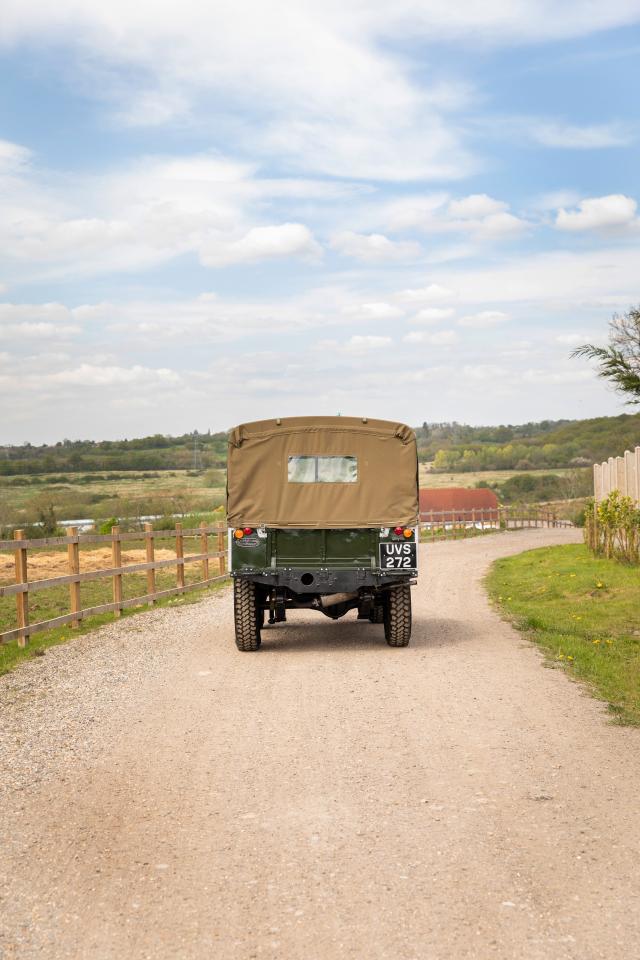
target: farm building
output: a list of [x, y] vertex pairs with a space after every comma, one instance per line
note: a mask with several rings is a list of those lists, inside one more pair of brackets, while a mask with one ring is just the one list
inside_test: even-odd
[[496, 495], [491, 489], [443, 488], [440, 489], [420, 489], [419, 494], [419, 504], [421, 519], [428, 520], [431, 513], [439, 514], [446, 513], [446, 519], [452, 521], [472, 521], [476, 513], [478, 518], [487, 521], [498, 521], [498, 500]]

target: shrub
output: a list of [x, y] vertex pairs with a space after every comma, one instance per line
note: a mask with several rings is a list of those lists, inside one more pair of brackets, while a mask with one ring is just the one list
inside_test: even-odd
[[118, 518], [112, 517], [100, 524], [98, 531], [100, 535], [107, 535], [111, 534], [113, 527], [118, 525]]
[[591, 499], [585, 507], [585, 541], [594, 554], [633, 563], [640, 562], [640, 508], [630, 497], [621, 495], [619, 490], [615, 490], [597, 504]]

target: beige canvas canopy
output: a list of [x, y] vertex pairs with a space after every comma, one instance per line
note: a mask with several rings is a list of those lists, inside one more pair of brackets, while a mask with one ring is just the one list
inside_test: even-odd
[[337, 528], [412, 525], [416, 523], [418, 514], [417, 454], [415, 433], [408, 426], [387, 421], [344, 417], [295, 417], [242, 424], [230, 431], [228, 462], [228, 521], [231, 526], [319, 528]]

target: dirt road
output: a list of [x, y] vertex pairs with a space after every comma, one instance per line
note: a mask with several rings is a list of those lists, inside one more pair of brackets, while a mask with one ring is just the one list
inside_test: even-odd
[[489, 609], [479, 580], [494, 557], [576, 536], [567, 531], [531, 531], [425, 547], [420, 584], [414, 595], [414, 638], [408, 650], [387, 649], [380, 627], [300, 612], [288, 624], [267, 630], [260, 654], [238, 654], [233, 646], [230, 595], [226, 592], [194, 606], [148, 612], [49, 652], [0, 682], [0, 957], [112, 960], [241, 958], [415, 960], [636, 958], [640, 953], [640, 734], [610, 725], [604, 709], [559, 671], [544, 668], [539, 653]]

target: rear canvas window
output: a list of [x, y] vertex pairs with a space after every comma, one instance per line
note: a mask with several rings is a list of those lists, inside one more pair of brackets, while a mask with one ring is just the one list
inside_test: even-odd
[[358, 480], [357, 457], [351, 456], [292, 456], [288, 458], [288, 481], [298, 483], [354, 483]]

